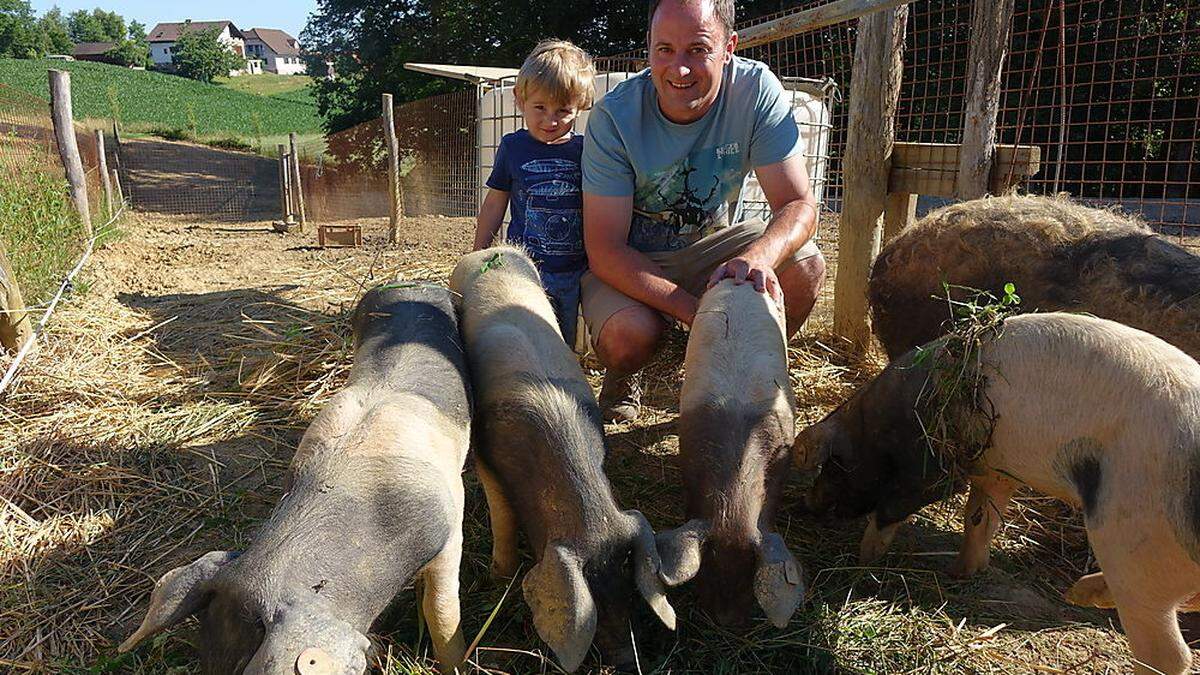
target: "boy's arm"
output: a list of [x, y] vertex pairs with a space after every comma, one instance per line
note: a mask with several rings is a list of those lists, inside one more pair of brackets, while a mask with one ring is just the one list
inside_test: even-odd
[[479, 210], [472, 251], [476, 251], [492, 246], [502, 223], [504, 215], [508, 207], [509, 193], [490, 187]]

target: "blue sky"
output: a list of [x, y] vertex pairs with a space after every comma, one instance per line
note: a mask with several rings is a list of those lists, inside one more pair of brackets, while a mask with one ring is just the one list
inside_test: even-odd
[[298, 38], [307, 20], [308, 15], [316, 9], [316, 0], [255, 0], [251, 3], [244, 0], [205, 0], [196, 3], [166, 2], [159, 0], [31, 0], [32, 7], [39, 16], [47, 10], [56, 5], [66, 14], [79, 9], [89, 10], [98, 7], [107, 11], [115, 11], [124, 17], [126, 21], [135, 20], [145, 24], [149, 31], [156, 23], [182, 21], [190, 18], [197, 21], [218, 20], [231, 20], [240, 30], [256, 27], [281, 29]]

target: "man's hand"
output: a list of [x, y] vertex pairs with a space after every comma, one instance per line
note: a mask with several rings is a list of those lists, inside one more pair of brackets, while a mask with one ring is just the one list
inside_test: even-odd
[[730, 278], [734, 280], [735, 284], [752, 283], [757, 291], [767, 293], [778, 307], [784, 307], [784, 301], [783, 294], [776, 274], [770, 265], [760, 263], [746, 257], [738, 256], [718, 266], [709, 278], [707, 287], [711, 288], [723, 279]]

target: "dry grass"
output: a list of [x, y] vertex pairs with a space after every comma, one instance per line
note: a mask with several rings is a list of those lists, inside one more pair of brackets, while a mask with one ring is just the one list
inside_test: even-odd
[[[0, 664], [12, 671], [160, 673], [196, 671], [190, 624], [156, 637], [132, 654], [116, 657], [115, 646], [137, 623], [154, 578], [210, 549], [240, 549], [280, 495], [281, 474], [304, 428], [325, 400], [342, 385], [349, 363], [347, 314], [363, 287], [398, 270], [407, 278], [444, 278], [469, 237], [464, 220], [411, 221], [407, 241], [419, 241], [437, 228], [456, 228], [452, 244], [404, 244], [396, 255], [362, 251], [306, 260], [279, 272], [295, 285], [288, 291], [208, 293], [173, 299], [168, 317], [160, 305], [121, 296], [122, 279], [104, 277], [110, 267], [102, 264], [88, 294], [70, 298], [0, 412], [6, 430], [0, 457]], [[1057, 595], [1088, 568], [1087, 545], [1079, 520], [1059, 504], [1045, 500], [1023, 500], [999, 536], [992, 569], [969, 581], [953, 581], [939, 573], [958, 543], [953, 504], [932, 507], [918, 515], [881, 566], [865, 568], [853, 562], [861, 524], [824, 522], [804, 517], [800, 502], [805, 480], [795, 479], [787, 492], [777, 527], [804, 565], [811, 586], [806, 604], [785, 631], [758, 620], [745, 635], [717, 627], [681, 592], [673, 594], [681, 629], [672, 635], [641, 615], [634, 626], [643, 672], [1125, 672], [1131, 666], [1111, 614], [1066, 607]], [[673, 527], [682, 520], [675, 421], [684, 338], [674, 334], [647, 375], [646, 416], [636, 424], [607, 428], [612, 450], [607, 467], [620, 503], [643, 511], [657, 528]], [[490, 539], [483, 493], [469, 471], [462, 601], [468, 641], [487, 624], [474, 659], [481, 672], [556, 672], [535, 635], [519, 591], [487, 579]], [[828, 302], [823, 300], [809, 332], [789, 347], [801, 424], [813, 423], [880, 368], [879, 359], [852, 359], [828, 333]], [[410, 593], [404, 593], [377, 625], [381, 666], [389, 673], [426, 673], [432, 664]], [[379, 241], [376, 223], [367, 243]]]

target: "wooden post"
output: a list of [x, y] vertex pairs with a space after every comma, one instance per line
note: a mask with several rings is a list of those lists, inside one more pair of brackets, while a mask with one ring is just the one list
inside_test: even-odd
[[306, 219], [300, 169], [300, 163], [296, 140], [296, 133], [292, 131], [289, 135], [289, 140], [292, 172], [293, 200], [294, 209], [298, 214], [300, 226], [300, 232], [304, 232], [306, 224]]
[[114, 148], [113, 156], [115, 168], [119, 170], [121, 167], [121, 140], [117, 121], [114, 118], [112, 128], [113, 128]]
[[110, 173], [111, 181], [116, 195], [117, 201], [121, 206], [125, 206], [125, 199], [120, 181], [119, 172], [116, 168], [110, 168]]
[[279, 159], [279, 172], [281, 203], [282, 221], [288, 223], [293, 222], [291, 209], [290, 190], [290, 180], [288, 164], [287, 150], [285, 144], [278, 144], [277, 148]]
[[103, 130], [96, 129], [95, 133], [97, 148], [99, 167], [105, 197], [106, 213], [110, 219], [115, 211], [114, 207], [113, 190], [108, 169]]
[[865, 348], [870, 336], [866, 291], [871, 261], [878, 251], [888, 189], [896, 110], [899, 95], [908, 7], [878, 12], [859, 18], [852, 71], [847, 143], [843, 166], [845, 181], [845, 198], [839, 226], [839, 253], [835, 286], [834, 330], [859, 349]]
[[859, 18], [877, 11], [883, 11], [909, 2], [912, 0], [836, 0], [798, 11], [738, 30], [739, 39], [736, 47], [739, 51], [810, 31]]
[[889, 241], [914, 221], [918, 195], [914, 194], [900, 192], [902, 193], [889, 193], [885, 204], [883, 242]]
[[0, 243], [0, 346], [11, 352], [17, 352], [32, 333], [32, 326], [28, 316], [18, 282], [13, 273], [5, 252], [3, 243]]
[[49, 80], [52, 118], [58, 150], [70, 188], [73, 203], [79, 213], [88, 237], [92, 237], [92, 227], [85, 175], [74, 130], [71, 100], [70, 72], [49, 69]]
[[995, 157], [996, 129], [1001, 86], [1001, 71], [1008, 46], [1015, 0], [973, 0], [967, 67], [967, 86], [962, 148], [960, 152], [955, 195], [962, 200], [978, 198], [988, 194]]
[[395, 243], [398, 236], [399, 223], [402, 212], [402, 203], [400, 190], [399, 161], [399, 155], [398, 142], [395, 130], [394, 121], [393, 96], [385, 92], [382, 96], [383, 118], [388, 156], [388, 169], [390, 206], [389, 229], [389, 243]]

